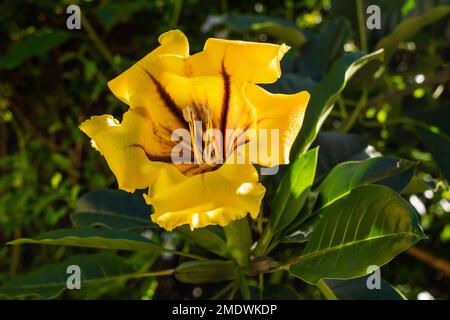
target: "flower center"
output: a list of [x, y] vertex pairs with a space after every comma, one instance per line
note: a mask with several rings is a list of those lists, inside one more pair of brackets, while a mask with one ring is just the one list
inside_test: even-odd
[[218, 130], [213, 128], [212, 110], [206, 107], [201, 109], [201, 114], [193, 108], [189, 106], [183, 109], [183, 117], [188, 124], [191, 144], [191, 150], [194, 156], [194, 163], [198, 164], [205, 169], [210, 169], [220, 163], [222, 163], [222, 158], [220, 150], [221, 142], [221, 134], [217, 134]]

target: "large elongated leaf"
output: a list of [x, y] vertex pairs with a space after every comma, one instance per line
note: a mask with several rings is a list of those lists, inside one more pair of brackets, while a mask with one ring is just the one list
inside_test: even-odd
[[198, 245], [205, 249], [223, 257], [229, 257], [229, 252], [227, 248], [227, 244], [223, 237], [217, 233], [212, 230], [217, 226], [210, 226], [202, 228], [195, 229], [194, 231], [191, 231], [188, 226], [181, 226], [174, 231], [193, 241]]
[[347, 53], [345, 54], [333, 64], [329, 72], [318, 85], [313, 88], [308, 106], [306, 110], [303, 126], [295, 142], [291, 152], [291, 158], [295, 159], [297, 155], [306, 152], [316, 137], [319, 130], [328, 115], [331, 111], [334, 104], [340, 92], [344, 89], [347, 82], [360, 68], [370, 61], [383, 59], [383, 50], [379, 50], [365, 56], [363, 52]]
[[425, 144], [426, 148], [432, 153], [433, 159], [438, 165], [441, 168], [442, 172], [446, 179], [450, 181], [450, 136], [448, 135], [438, 128], [434, 127], [418, 126], [416, 130], [420, 138]]
[[350, 161], [363, 160], [369, 158], [368, 150], [369, 146], [368, 142], [361, 136], [354, 134], [345, 134], [337, 132], [326, 132], [320, 131], [313, 145], [316, 145], [320, 146], [316, 176], [319, 177], [323, 174], [329, 171], [338, 164], [345, 161]]
[[237, 32], [256, 32], [265, 33], [276, 38], [285, 40], [290, 45], [294, 45], [298, 47], [305, 43], [306, 38], [300, 29], [296, 27], [295, 23], [287, 20], [271, 17], [256, 16], [250, 15], [214, 15], [208, 17], [202, 27], [202, 32], [207, 32], [217, 25], [225, 25], [230, 29]]
[[281, 180], [273, 199], [271, 213], [269, 219], [269, 223], [273, 234], [276, 234], [292, 222], [303, 206], [306, 200], [306, 193], [313, 183], [314, 179], [317, 161], [318, 148], [309, 151], [297, 159], [290, 165], [288, 170]]
[[61, 45], [70, 38], [70, 33], [65, 31], [57, 30], [52, 31], [46, 30], [38, 31], [32, 34], [20, 42], [14, 43], [11, 45], [5, 55], [0, 56], [0, 69], [14, 69], [26, 61], [34, 57], [44, 56], [49, 51]]
[[49, 299], [57, 296], [63, 292], [67, 287], [66, 283], [70, 274], [67, 273], [68, 266], [75, 265], [79, 267], [81, 272], [81, 289], [86, 285], [91, 285], [127, 278], [127, 275], [132, 274], [133, 270], [125, 259], [107, 252], [90, 255], [80, 255], [74, 256], [62, 262], [41, 267], [34, 270], [27, 274], [17, 277], [0, 287], [0, 297], [13, 298], [33, 297]]
[[425, 237], [419, 223], [414, 209], [399, 195], [387, 187], [379, 185], [367, 185], [355, 189], [347, 196], [336, 201], [330, 205], [319, 211], [320, 220], [314, 229], [302, 255], [290, 265], [289, 269], [292, 274], [311, 284], [316, 284], [321, 278], [344, 279], [358, 277], [366, 274], [369, 266], [374, 265], [381, 266], [387, 263], [398, 254]]
[[78, 200], [75, 212], [71, 216], [72, 222], [78, 226], [105, 226], [114, 229], [126, 230], [137, 229], [145, 229], [152, 228], [156, 226], [150, 219], [151, 207], [146, 204], [144, 200], [141, 192], [129, 193], [120, 190], [104, 189], [100, 189], [84, 195]]
[[308, 76], [316, 81], [321, 80], [328, 70], [332, 63], [338, 59], [344, 52], [344, 45], [351, 33], [350, 25], [346, 18], [340, 17], [326, 23], [323, 27], [305, 46], [302, 51], [301, 57], [298, 61], [300, 72], [300, 74]]
[[405, 300], [401, 293], [396, 290], [393, 286], [383, 279], [380, 279], [380, 288], [369, 289], [367, 285], [367, 281], [370, 275], [346, 280], [336, 280], [328, 279], [324, 280], [324, 283], [332, 293], [336, 299], [345, 300]]
[[246, 217], [239, 220], [234, 221], [225, 227], [224, 228], [228, 251], [234, 259], [238, 265], [244, 267], [248, 265], [249, 261], [250, 253], [250, 249], [252, 244], [252, 240], [250, 227]]
[[48, 232], [40, 235], [34, 238], [25, 238], [17, 239], [8, 243], [9, 245], [30, 244], [37, 244], [58, 245], [71, 246], [86, 247], [102, 249], [109, 249], [139, 251], [152, 251], [161, 252], [166, 250], [152, 241], [137, 234], [116, 230], [101, 228], [81, 228], [79, 229], [61, 229]]
[[420, 16], [413, 17], [405, 20], [396, 27], [394, 31], [379, 41], [376, 46], [376, 49], [384, 48], [386, 58], [386, 63], [395, 51], [399, 43], [408, 39], [412, 37], [423, 28], [428, 25], [433, 23], [447, 16], [450, 12], [450, 5], [444, 5], [442, 6], [438, 6], [431, 9], [427, 12]]
[[236, 279], [241, 276], [241, 269], [237, 265], [230, 261], [216, 260], [204, 260], [202, 261], [190, 261], [180, 264], [176, 269], [174, 274], [177, 280], [187, 283], [205, 283], [218, 282]]
[[386, 185], [399, 193], [406, 187], [414, 174], [416, 164], [413, 162], [392, 157], [378, 157], [365, 160], [346, 162], [340, 164], [334, 168], [315, 191], [320, 192], [320, 203], [321, 207], [325, 206], [348, 193], [357, 187], [368, 184], [375, 183]]

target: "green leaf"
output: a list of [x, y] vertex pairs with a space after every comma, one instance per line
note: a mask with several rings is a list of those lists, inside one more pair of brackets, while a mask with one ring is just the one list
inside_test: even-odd
[[379, 185], [367, 185], [355, 189], [347, 196], [336, 201], [318, 212], [320, 218], [302, 254], [289, 268], [291, 274], [302, 279], [308, 283], [315, 284], [321, 279], [325, 278], [338, 279], [346, 279], [365, 275], [369, 266], [374, 265], [381, 266], [389, 262], [398, 254], [425, 237], [419, 223], [415, 212], [408, 202], [399, 195], [387, 187]]
[[438, 6], [431, 9], [427, 12], [420, 16], [410, 18], [405, 20], [398, 25], [395, 30], [379, 41], [376, 46], [376, 49], [381, 49], [382, 47], [385, 51], [385, 61], [388, 62], [390, 58], [396, 50], [399, 43], [409, 39], [426, 26], [431, 24], [447, 16], [450, 12], [450, 6], [446, 5], [441, 5], [443, 6]]
[[273, 235], [276, 235], [293, 221], [305, 203], [308, 192], [313, 183], [317, 163], [318, 147], [302, 155], [291, 164], [289, 165], [289, 169], [283, 177], [272, 200], [272, 209], [269, 218], [270, 227]]
[[215, 226], [210, 226], [202, 228], [198, 228], [193, 231], [192, 232], [188, 226], [181, 226], [174, 231], [180, 234], [185, 237], [193, 241], [198, 245], [205, 249], [225, 258], [229, 258], [229, 253], [226, 241], [216, 232], [212, 231]]
[[98, 12], [100, 22], [105, 26], [106, 30], [110, 30], [116, 25], [122, 22], [128, 21], [134, 14], [146, 10], [152, 9], [155, 5], [151, 1], [143, 0], [137, 0], [139, 1], [127, 2], [116, 2], [107, 3], [99, 7]]
[[198, 284], [203, 283], [221, 282], [222, 281], [237, 279], [241, 276], [241, 271], [239, 267], [231, 261], [215, 260], [203, 260], [201, 261], [191, 261], [180, 264], [176, 269], [174, 274], [177, 280], [181, 282]]
[[208, 17], [202, 27], [202, 32], [207, 32], [217, 25], [225, 25], [230, 29], [237, 32], [254, 32], [265, 33], [278, 39], [286, 40], [289, 45], [293, 45], [299, 47], [305, 43], [306, 38], [300, 29], [296, 27], [295, 23], [288, 20], [270, 17], [247, 15], [213, 15]]
[[318, 158], [317, 171], [316, 176], [319, 177], [330, 170], [338, 164], [345, 161], [363, 160], [369, 158], [369, 154], [366, 150], [369, 148], [369, 144], [362, 136], [354, 134], [345, 134], [337, 132], [327, 132], [321, 131], [318, 135], [313, 145], [317, 145], [320, 146]]
[[309, 41], [302, 51], [301, 57], [299, 61], [300, 74], [307, 75], [316, 81], [322, 79], [328, 70], [332, 63], [336, 61], [344, 52], [344, 45], [347, 41], [351, 33], [351, 29], [347, 19], [340, 17], [326, 23], [318, 33]]
[[320, 207], [325, 207], [337, 199], [347, 194], [352, 190], [363, 185], [375, 183], [385, 185], [399, 193], [401, 193], [408, 184], [415, 172], [416, 163], [392, 157], [377, 157], [366, 160], [346, 162], [339, 164], [332, 170], [315, 191], [320, 192]]
[[383, 279], [380, 280], [380, 289], [375, 288], [370, 290], [367, 285], [367, 281], [371, 274], [365, 276], [346, 280], [338, 280], [326, 279], [322, 281], [334, 295], [336, 299], [345, 300], [405, 300], [404, 296], [391, 285]]
[[20, 238], [7, 243], [11, 245], [28, 244], [36, 244], [57, 245], [70, 246], [85, 247], [101, 249], [129, 250], [132, 251], [151, 251], [162, 252], [167, 250], [152, 241], [137, 234], [116, 230], [101, 228], [80, 228], [78, 229], [61, 229], [48, 232], [40, 235], [34, 238]]
[[234, 221], [225, 227], [224, 229], [228, 251], [235, 260], [238, 265], [244, 267], [248, 265], [249, 261], [250, 253], [250, 249], [252, 245], [252, 240], [250, 227], [246, 217], [239, 220]]
[[376, 59], [380, 60], [383, 59], [383, 51], [381, 50], [365, 55], [361, 52], [349, 53], [345, 54], [333, 64], [329, 72], [319, 84], [314, 87], [311, 93], [311, 98], [307, 107], [304, 120], [303, 125], [291, 151], [291, 159], [295, 159], [298, 154], [302, 154], [308, 150], [311, 144], [315, 139], [320, 128], [328, 115], [331, 111], [334, 104], [339, 94], [344, 89], [347, 82], [358, 70], [368, 62]]
[[74, 256], [64, 261], [54, 264], [43, 266], [34, 270], [27, 274], [16, 277], [3, 285], [0, 289], [0, 297], [3, 296], [7, 298], [17, 298], [32, 297], [48, 299], [56, 297], [62, 293], [67, 287], [66, 281], [70, 275], [67, 272], [67, 267], [73, 265], [79, 266], [81, 271], [81, 288], [90, 285], [99, 284], [115, 280], [126, 279], [133, 271], [127, 260], [108, 252], [98, 253], [100, 254], [86, 255], [80, 255]]
[[72, 222], [77, 226], [103, 226], [114, 229], [125, 230], [142, 229], [155, 228], [156, 226], [150, 219], [151, 207], [145, 203], [141, 192], [129, 193], [121, 190], [105, 189], [100, 189], [84, 195], [78, 200], [75, 211], [71, 216]]
[[263, 295], [263, 299], [266, 300], [299, 300], [300, 298], [298, 294], [292, 287], [285, 285], [274, 283], [275, 284], [270, 284], [264, 288]]
[[14, 43], [10, 46], [7, 52], [2, 56], [0, 56], [0, 69], [6, 69], [10, 70], [17, 67], [31, 58], [44, 56], [51, 50], [61, 45], [70, 38], [70, 33], [59, 30], [41, 30], [43, 31], [38, 31], [30, 35], [22, 41]]
[[424, 126], [417, 126], [416, 130], [420, 139], [425, 143], [425, 147], [432, 153], [433, 159], [438, 165], [441, 169], [444, 176], [450, 182], [450, 136], [446, 134], [436, 127], [423, 125]]

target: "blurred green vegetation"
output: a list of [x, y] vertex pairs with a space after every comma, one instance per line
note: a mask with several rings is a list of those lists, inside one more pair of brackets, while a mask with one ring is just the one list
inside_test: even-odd
[[[115, 180], [103, 159], [90, 148], [88, 139], [78, 130], [78, 124], [91, 115], [109, 113], [118, 117], [127, 108], [108, 91], [106, 83], [156, 46], [158, 36], [169, 29], [179, 28], [188, 36], [192, 52], [200, 51], [207, 37], [217, 37], [288, 44], [293, 48], [283, 61], [283, 75], [278, 83], [267, 86], [270, 91], [287, 93], [312, 88], [321, 81], [334, 62], [346, 52], [361, 50], [369, 52], [385, 47], [385, 62], [371, 62], [355, 75], [339, 97], [322, 130], [360, 135], [380, 153], [419, 162], [416, 176], [403, 195], [418, 209], [423, 227], [429, 239], [419, 244], [420, 249], [431, 256], [427, 263], [412, 253], [404, 253], [382, 269], [382, 276], [412, 300], [420, 293], [427, 292], [437, 299], [450, 299], [450, 283], [448, 275], [430, 265], [437, 257], [450, 261], [450, 96], [449, 92], [450, 22], [448, 18], [448, 1], [418, 0], [390, 1], [386, 0], [366, 1], [381, 6], [382, 30], [362, 29], [355, 0], [213, 1], [188, 0], [122, 1], [2, 1], [0, 8], [0, 214], [0, 285], [16, 274], [24, 273], [46, 263], [57, 262], [76, 253], [89, 253], [93, 250], [39, 246], [5, 246], [4, 243], [20, 237], [30, 237], [52, 229], [71, 226], [69, 215], [74, 209], [77, 199], [86, 192], [105, 187], [116, 187]], [[198, 293], [193, 286], [180, 283], [171, 278], [111, 282], [100, 288], [65, 293], [62, 298], [196, 298]], [[154, 263], [162, 266], [173, 266], [173, 255], [157, 259], [155, 255], [140, 252], [122, 255], [143, 271]], [[66, 27], [66, 6], [77, 3], [82, 13], [82, 29], [69, 31]], [[301, 298], [321, 299], [320, 292], [290, 277], [285, 280], [297, 288]], [[184, 245], [175, 235], [155, 233], [151, 236], [174, 247]], [[215, 285], [204, 285], [202, 298], [208, 297], [208, 291]], [[333, 156], [339, 156], [340, 149], [336, 149]]]

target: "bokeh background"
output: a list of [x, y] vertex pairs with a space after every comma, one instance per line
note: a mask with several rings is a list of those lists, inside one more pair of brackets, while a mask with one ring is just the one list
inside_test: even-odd
[[[33, 236], [49, 230], [70, 226], [70, 215], [78, 198], [86, 192], [106, 187], [116, 188], [115, 180], [102, 157], [90, 147], [89, 140], [78, 130], [78, 125], [90, 115], [108, 113], [120, 118], [126, 107], [109, 92], [106, 83], [155, 47], [159, 34], [177, 27], [188, 36], [192, 52], [200, 51], [207, 37], [217, 37], [289, 44], [293, 48], [283, 61], [283, 76], [278, 84], [267, 87], [272, 91], [287, 93], [311, 88], [326, 74], [333, 62], [345, 52], [359, 50], [374, 51], [380, 40], [394, 32], [402, 22], [413, 17], [422, 17], [440, 5], [449, 5], [449, 1], [427, 0], [370, 1], [361, 5], [376, 4], [381, 8], [382, 29], [378, 30], [364, 30], [365, 38], [361, 37], [355, 0], [319, 0], [237, 1], [225, 0], [49, 1], [20, 1], [1, 1], [0, 9], [0, 285], [15, 275], [25, 273], [41, 265], [59, 261], [76, 253], [91, 252], [87, 249], [39, 246], [6, 246], [6, 242], [20, 237]], [[372, 71], [365, 69], [352, 80], [341, 95], [323, 130], [360, 135], [379, 152], [419, 162], [416, 177], [403, 195], [416, 207], [428, 239], [421, 242], [416, 249], [403, 253], [382, 269], [382, 276], [410, 299], [449, 299], [450, 284], [448, 272], [450, 256], [450, 96], [449, 92], [450, 20], [445, 16], [419, 21], [417, 29], [408, 28], [395, 39], [384, 65], [376, 65]], [[199, 289], [168, 278], [105, 283], [101, 286], [63, 294], [60, 298], [111, 298], [126, 299], [175, 298], [208, 298], [208, 285]], [[157, 261], [155, 255], [142, 253], [127, 253], [130, 262], [139, 266], [152, 264], [171, 265], [171, 255]], [[67, 30], [66, 25], [66, 7], [77, 3], [81, 9], [82, 30]], [[302, 299], [322, 299], [320, 292], [294, 279], [285, 279], [297, 288]], [[178, 246], [177, 237], [165, 234], [160, 238], [171, 246]]]

